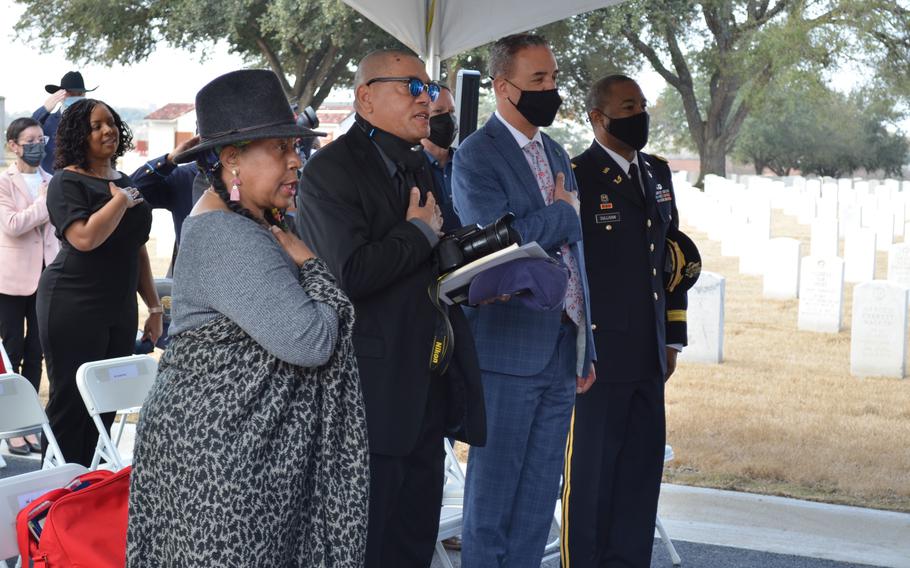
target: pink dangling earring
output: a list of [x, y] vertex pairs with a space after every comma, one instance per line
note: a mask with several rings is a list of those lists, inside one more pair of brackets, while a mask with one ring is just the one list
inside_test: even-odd
[[241, 185], [241, 181], [237, 176], [237, 172], [234, 168], [232, 171], [233, 178], [231, 182], [230, 200], [235, 202], [240, 200], [240, 195], [239, 186]]

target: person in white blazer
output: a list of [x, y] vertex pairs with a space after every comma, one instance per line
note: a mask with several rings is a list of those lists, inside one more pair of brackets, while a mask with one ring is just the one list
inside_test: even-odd
[[[50, 174], [39, 167], [45, 154], [46, 138], [39, 123], [32, 118], [20, 118], [11, 122], [6, 132], [7, 147], [17, 158], [0, 177], [0, 334], [10, 359], [12, 372], [23, 374], [38, 391], [40, 385], [43, 355], [39, 337], [36, 310], [36, 292], [42, 269], [52, 262], [59, 250], [59, 243], [50, 222], [45, 200]], [[41, 451], [41, 444], [35, 435], [8, 439], [7, 443], [10, 453], [20, 455]]]

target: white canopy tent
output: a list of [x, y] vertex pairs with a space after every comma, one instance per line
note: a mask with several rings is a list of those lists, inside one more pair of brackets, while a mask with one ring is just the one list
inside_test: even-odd
[[484, 44], [504, 36], [534, 28], [592, 10], [619, 3], [623, 0], [342, 0], [417, 53], [426, 63], [430, 78], [439, 79], [441, 61], [461, 52]]

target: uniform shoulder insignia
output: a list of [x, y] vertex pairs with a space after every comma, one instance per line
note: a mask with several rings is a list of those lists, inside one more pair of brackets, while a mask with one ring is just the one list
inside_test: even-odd
[[662, 156], [654, 154], [651, 154], [649, 155], [656, 159], [663, 162], [668, 163], [669, 161], [668, 159]]

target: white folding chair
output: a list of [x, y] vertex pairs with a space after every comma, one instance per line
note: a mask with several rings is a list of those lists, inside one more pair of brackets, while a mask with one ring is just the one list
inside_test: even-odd
[[[678, 566], [681, 565], [681, 559], [675, 548], [673, 543], [663, 525], [659, 516], [656, 516], [656, 528], [674, 566]], [[671, 446], [668, 443], [665, 447], [664, 465], [675, 458], [674, 452]]]
[[[76, 374], [76, 383], [88, 411], [99, 433], [99, 439], [90, 469], [95, 471], [104, 459], [106, 466], [116, 471], [131, 463], [131, 457], [125, 458], [120, 454], [118, 447], [129, 415], [138, 413], [154, 381], [157, 371], [157, 360], [147, 355], [135, 355], [86, 363], [80, 366]], [[116, 412], [117, 416], [114, 428], [114, 440], [103, 424], [100, 415], [108, 412]]]
[[[0, 374], [4, 374], [12, 372], [12, 366], [7, 353], [3, 345], [2, 337], [0, 339]], [[5, 468], [7, 465], [1, 454], [0, 457], [0, 469]]]
[[444, 440], [445, 460], [444, 470], [445, 478], [443, 494], [443, 506], [449, 506], [462, 507], [463, 503], [465, 482], [465, 475], [451, 445], [448, 439]]
[[[47, 492], [64, 486], [76, 477], [89, 471], [83, 466], [78, 464], [65, 464], [55, 468], [25, 473], [0, 480], [0, 563], [5, 559], [17, 557], [19, 553], [16, 535], [16, 517], [19, 511], [35, 499]], [[17, 567], [21, 565], [21, 559], [16, 563]]]
[[42, 469], [63, 465], [65, 461], [41, 404], [36, 391], [29, 381], [20, 375], [12, 373], [0, 375], [0, 439], [36, 433], [43, 432], [48, 445]]
[[464, 492], [465, 477], [452, 446], [446, 438], [444, 442], [445, 458], [444, 472], [445, 476], [439, 530], [435, 547], [435, 553], [443, 568], [454, 568], [441, 541], [461, 535], [463, 515], [462, 515]]

